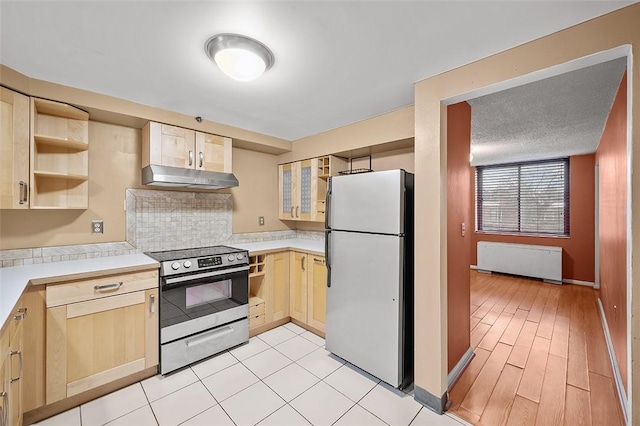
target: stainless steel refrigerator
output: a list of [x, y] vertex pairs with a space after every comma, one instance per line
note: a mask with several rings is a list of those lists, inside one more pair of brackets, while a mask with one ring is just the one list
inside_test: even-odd
[[413, 381], [413, 193], [414, 176], [402, 169], [331, 177], [327, 192], [325, 222], [325, 245], [327, 268], [326, 349], [391, 385], [402, 389]]

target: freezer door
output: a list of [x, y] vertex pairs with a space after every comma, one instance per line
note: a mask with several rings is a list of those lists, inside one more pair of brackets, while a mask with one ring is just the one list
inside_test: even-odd
[[330, 229], [390, 234], [397, 234], [404, 233], [404, 170], [391, 170], [385, 171], [332, 177], [328, 203], [329, 215], [327, 224]]
[[402, 306], [401, 277], [403, 237], [332, 231], [329, 235], [329, 248], [328, 259], [330, 263], [331, 285], [327, 289], [326, 320], [326, 349], [395, 387], [401, 385], [402, 375], [401, 306]]

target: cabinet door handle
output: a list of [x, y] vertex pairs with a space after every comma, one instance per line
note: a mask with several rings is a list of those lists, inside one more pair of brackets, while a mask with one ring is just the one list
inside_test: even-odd
[[0, 420], [2, 420], [2, 426], [8, 426], [8, 409], [9, 401], [8, 392], [4, 391], [0, 393], [0, 398], [1, 396], [3, 400], [3, 404], [2, 411], [0, 411], [1, 415]]
[[305, 264], [306, 258], [306, 256], [303, 256], [301, 259], [301, 267], [303, 271], [306, 270]]
[[199, 152], [199, 167], [202, 168], [203, 166], [204, 159], [204, 155], [203, 152]]
[[21, 193], [21, 198], [19, 202], [19, 204], [23, 204], [27, 203], [28, 199], [28, 185], [25, 181], [20, 181], [19, 183], [22, 194]]
[[325, 262], [325, 260], [323, 259], [315, 258], [314, 256], [314, 262], [324, 264]]
[[123, 284], [123, 282], [119, 282], [115, 283], [102, 285], [95, 285], [94, 288], [95, 291], [99, 291], [116, 290], [120, 288]]
[[13, 378], [13, 372], [11, 367], [10, 382], [11, 383], [13, 383], [19, 381], [21, 377], [23, 366], [23, 360], [21, 351], [17, 350], [19, 351], [10, 351], [9, 353], [10, 359], [9, 361], [12, 368], [11, 358], [12, 356], [17, 355], [18, 355], [19, 359], [19, 373], [17, 378]]
[[296, 206], [296, 218], [299, 218], [299, 206]]
[[191, 149], [189, 152], [189, 166], [192, 166], [193, 164], [193, 152]]
[[155, 314], [155, 294], [151, 294], [150, 297], [150, 312], [151, 314]]
[[19, 308], [17, 312], [17, 315], [14, 316], [14, 320], [19, 321], [23, 320], [26, 318], [27, 314], [27, 308]]
[[295, 218], [294, 213], [294, 208], [292, 205], [291, 210], [291, 217], [294, 218]]

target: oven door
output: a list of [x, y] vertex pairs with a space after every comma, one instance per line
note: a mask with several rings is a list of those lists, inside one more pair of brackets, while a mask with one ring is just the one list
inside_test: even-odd
[[165, 277], [161, 277], [160, 288], [160, 311], [161, 343], [165, 343], [240, 319], [248, 317], [248, 266], [227, 269]]

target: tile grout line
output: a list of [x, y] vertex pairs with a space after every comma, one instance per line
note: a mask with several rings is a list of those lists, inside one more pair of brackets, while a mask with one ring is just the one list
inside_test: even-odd
[[151, 401], [150, 401], [145, 389], [144, 390], [144, 386], [142, 386], [142, 382], [143, 381], [139, 382], [146, 399], [147, 399], [147, 403], [154, 417], [157, 426], [158, 424], [159, 426], [159, 422], [157, 418], [156, 414], [151, 405]]

